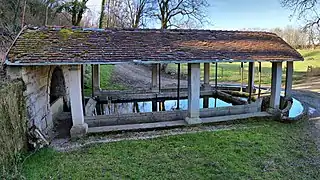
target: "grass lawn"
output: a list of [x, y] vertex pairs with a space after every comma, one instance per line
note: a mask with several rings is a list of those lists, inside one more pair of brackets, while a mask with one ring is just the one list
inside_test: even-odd
[[[100, 86], [102, 89], [109, 90], [122, 90], [126, 89], [126, 87], [120, 84], [118, 84], [112, 81], [112, 75], [114, 70], [114, 66], [112, 65], [100, 65]], [[86, 96], [90, 96], [92, 92], [92, 88], [91, 73], [91, 66], [88, 66], [86, 69], [87, 72], [86, 73], [88, 77], [87, 78], [87, 82], [86, 80], [85, 85], [87, 88], [84, 89], [84, 92]]]
[[[294, 81], [301, 81], [307, 70], [308, 66], [320, 67], [320, 49], [316, 50], [298, 50], [304, 57], [306, 61], [298, 62], [294, 62]], [[218, 81], [223, 82], [241, 82], [240, 63], [218, 63]], [[262, 65], [262, 84], [271, 84], [271, 63], [265, 63], [260, 64]], [[248, 72], [248, 63], [244, 63], [244, 82], [247, 82]], [[169, 64], [167, 69], [171, 72], [176, 72], [178, 67], [174, 64]], [[212, 81], [214, 81], [215, 73], [215, 65], [211, 63], [211, 70], [210, 74]], [[255, 82], [258, 83], [258, 63], [256, 63], [255, 66], [256, 67], [255, 72]], [[181, 72], [187, 74], [187, 64], [182, 64], [181, 68]], [[285, 73], [283, 73], [283, 77], [282, 79], [284, 83], [285, 77]], [[203, 77], [203, 71], [201, 71], [201, 77]], [[201, 64], [201, 69], [203, 69], [203, 64]], [[283, 63], [283, 67], [285, 67], [285, 63]]]
[[320, 157], [314, 144], [305, 133], [306, 131], [306, 121], [290, 124], [285, 124], [273, 121], [252, 121], [247, 123], [248, 128], [244, 129], [228, 130], [213, 132], [205, 132], [172, 136], [146, 140], [126, 141], [95, 145], [71, 152], [57, 152], [51, 149], [44, 149], [29, 157], [25, 162], [23, 166], [23, 173], [27, 179], [31, 179], [35, 180], [40, 179], [318, 179], [320, 174], [319, 164], [310, 163], [313, 157]]

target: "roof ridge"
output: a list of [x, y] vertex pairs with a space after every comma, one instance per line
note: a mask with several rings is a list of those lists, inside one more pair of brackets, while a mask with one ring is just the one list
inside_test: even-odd
[[33, 26], [28, 26], [27, 29], [34, 30], [54, 30], [69, 29], [74, 30], [93, 31], [128, 31], [147, 32], [153, 31], [162, 32], [196, 32], [194, 31], [201, 32], [229, 32], [236, 33], [234, 32], [245, 33], [259, 33], [272, 34], [276, 35], [275, 33], [267, 31], [260, 31], [248, 30], [250, 31], [244, 30], [234, 30], [214, 29], [167, 29], [147, 28], [142, 29], [136, 28], [100, 28], [90, 27], [70, 26], [39, 26], [41, 27]]

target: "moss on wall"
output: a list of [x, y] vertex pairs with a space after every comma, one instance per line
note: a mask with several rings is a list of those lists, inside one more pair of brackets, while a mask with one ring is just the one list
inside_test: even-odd
[[4, 83], [0, 83], [0, 169], [0, 179], [5, 177], [9, 173], [19, 160], [18, 159], [19, 154], [26, 148], [27, 140], [26, 136], [27, 128], [27, 118], [25, 100], [23, 94], [24, 87], [23, 82], [17, 80], [12, 82]]

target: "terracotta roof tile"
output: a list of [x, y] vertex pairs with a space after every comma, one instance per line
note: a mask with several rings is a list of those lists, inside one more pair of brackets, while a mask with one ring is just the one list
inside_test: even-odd
[[135, 60], [157, 62], [177, 62], [224, 61], [270, 61], [274, 60], [281, 61], [296, 61], [303, 60], [303, 57], [283, 40], [273, 33], [263, 32], [235, 31], [195, 30], [167, 30], [145, 29], [96, 29], [74, 28], [47, 27], [41, 28], [28, 28], [22, 31], [11, 48], [7, 56], [8, 64], [32, 64], [51, 63], [55, 64], [64, 63], [99, 63], [104, 64], [122, 62], [131, 62]]

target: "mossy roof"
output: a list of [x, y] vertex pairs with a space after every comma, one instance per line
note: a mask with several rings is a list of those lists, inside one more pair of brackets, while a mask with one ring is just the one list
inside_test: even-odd
[[76, 64], [110, 64], [127, 62], [164, 63], [190, 63], [194, 62], [239, 61], [299, 61], [304, 60], [302, 56], [282, 39], [275, 34], [267, 32], [237, 31], [199, 30], [182, 30], [178, 29], [170, 30], [148, 29], [104, 29], [82, 28], [48, 27], [40, 28], [25, 28], [19, 35], [8, 52], [6, 63], [9, 65]]

